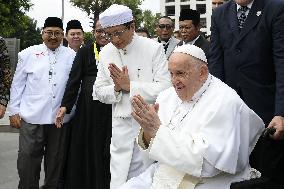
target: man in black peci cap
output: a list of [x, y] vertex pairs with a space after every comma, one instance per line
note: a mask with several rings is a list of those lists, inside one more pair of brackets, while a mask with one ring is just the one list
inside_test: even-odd
[[67, 24], [66, 30], [65, 33], [65, 37], [68, 43], [68, 47], [72, 48], [76, 53], [82, 45], [84, 40], [84, 31], [81, 25], [80, 21], [76, 20], [70, 20]]
[[61, 46], [63, 36], [63, 25], [61, 19], [56, 17], [48, 17], [45, 21], [42, 33], [43, 44], [32, 46], [22, 51], [18, 54], [18, 61], [11, 88], [11, 97], [9, 105], [10, 119], [10, 125], [19, 129], [19, 148], [17, 164], [18, 172], [20, 179], [18, 189], [39, 189], [39, 184], [40, 172], [42, 159], [44, 158], [44, 167], [45, 175], [44, 184], [43, 189], [57, 189], [60, 175], [65, 156], [67, 128], [66, 124], [71, 119], [71, 114], [65, 116], [65, 119], [61, 121], [62, 126], [59, 130], [54, 124], [56, 112], [58, 111], [70, 70], [75, 56], [75, 52], [69, 48]]
[[182, 40], [182, 41], [177, 44], [177, 46], [180, 46], [186, 44], [190, 44], [195, 45], [200, 48], [205, 52], [207, 59], [208, 57], [209, 47], [209, 43], [205, 38], [204, 36], [200, 34], [200, 27], [201, 29], [200, 20], [200, 14], [198, 11], [190, 9], [184, 9], [180, 11], [179, 24], [179, 28]]

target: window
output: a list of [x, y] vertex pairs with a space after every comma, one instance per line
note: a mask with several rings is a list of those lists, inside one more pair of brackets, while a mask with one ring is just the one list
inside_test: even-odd
[[200, 24], [202, 28], [205, 27], [206, 29], [206, 18], [200, 18]]
[[166, 6], [166, 15], [169, 16], [175, 16], [175, 6]]
[[189, 10], [190, 9], [190, 5], [181, 5], [180, 8], [181, 12], [183, 10]]
[[197, 4], [196, 6], [196, 10], [201, 14], [205, 14], [206, 12], [206, 4]]

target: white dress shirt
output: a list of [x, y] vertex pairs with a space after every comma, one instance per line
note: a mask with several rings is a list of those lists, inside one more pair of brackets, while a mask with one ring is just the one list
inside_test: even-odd
[[[59, 46], [56, 50], [52, 51], [44, 44], [39, 45], [32, 46], [22, 51], [18, 55], [18, 61], [11, 88], [11, 97], [9, 105], [9, 109], [10, 115], [19, 114], [24, 121], [33, 124], [53, 124], [63, 96], [65, 88], [73, 62], [76, 53], [72, 50], [63, 46]], [[66, 122], [70, 119], [70, 115], [67, 114], [64, 118], [64, 122]]]

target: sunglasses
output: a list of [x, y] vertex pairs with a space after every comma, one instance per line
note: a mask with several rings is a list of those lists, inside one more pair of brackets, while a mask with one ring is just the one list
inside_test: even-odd
[[168, 24], [160, 24], [157, 26], [161, 29], [162, 29], [166, 28], [167, 30], [172, 29], [173, 26]]

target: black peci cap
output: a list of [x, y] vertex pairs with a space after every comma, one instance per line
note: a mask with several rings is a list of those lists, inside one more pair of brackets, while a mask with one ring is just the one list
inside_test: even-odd
[[69, 30], [72, 29], [80, 29], [84, 32], [82, 27], [80, 21], [76, 20], [71, 20], [67, 23], [66, 32], [67, 34]]
[[42, 28], [51, 27], [58, 27], [62, 29], [63, 31], [63, 24], [61, 19], [57, 17], [49, 17], [45, 20], [44, 27]]

